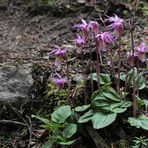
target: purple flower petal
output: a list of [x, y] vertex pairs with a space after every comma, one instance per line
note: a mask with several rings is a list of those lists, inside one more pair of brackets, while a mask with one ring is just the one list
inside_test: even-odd
[[114, 29], [116, 33], [116, 38], [120, 37], [124, 31], [123, 22], [124, 22], [123, 19], [120, 18], [116, 15], [113, 16], [115, 17], [107, 17], [109, 18], [105, 20], [112, 23], [106, 28], [110, 29]]
[[95, 34], [96, 36], [99, 32], [99, 26], [98, 22], [94, 21], [89, 21], [88, 28], [90, 28]]
[[67, 49], [63, 49], [59, 47], [58, 47], [54, 50], [53, 51], [56, 57], [61, 58], [63, 58], [65, 55], [67, 51]]
[[54, 77], [56, 78], [52, 78], [52, 80], [57, 86], [56, 92], [58, 92], [64, 88], [64, 84], [66, 83], [66, 80], [62, 78]]

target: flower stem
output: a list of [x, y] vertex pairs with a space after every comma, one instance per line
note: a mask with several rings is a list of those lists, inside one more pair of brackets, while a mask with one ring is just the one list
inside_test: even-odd
[[116, 80], [116, 76], [114, 75], [116, 75], [114, 62], [113, 59], [112, 49], [110, 47], [109, 52], [109, 56], [110, 54], [109, 58], [110, 56], [111, 66], [112, 70], [111, 68], [112, 72], [112, 75], [114, 79], [116, 86], [117, 88], [118, 85]]
[[126, 76], [125, 85], [124, 89], [125, 87], [124, 92], [124, 100], [126, 96], [127, 87], [128, 81], [128, 65], [127, 58], [125, 62], [126, 62]]
[[68, 92], [67, 99], [70, 104], [73, 104], [71, 98], [70, 100], [71, 93], [71, 89], [69, 77], [69, 67], [67, 59], [67, 56], [65, 56], [66, 64], [66, 74], [67, 78]]
[[92, 55], [92, 51], [90, 49], [90, 62], [89, 60], [90, 64], [90, 69], [91, 81], [91, 92], [92, 94], [94, 90], [93, 89], [93, 85], [94, 87], [93, 82], [93, 74], [92, 76], [93, 70], [93, 66]]
[[118, 76], [117, 87], [117, 91], [119, 95], [120, 93], [120, 78], [121, 64], [121, 47], [119, 42], [119, 44], [118, 57]]
[[99, 55], [98, 57], [99, 53], [99, 48], [100, 47], [96, 46], [96, 51], [97, 59], [96, 72], [97, 76], [98, 88], [98, 92], [100, 92], [100, 66]]
[[[133, 116], [136, 117], [136, 99], [135, 98], [136, 88], [135, 73], [135, 59], [133, 59], [133, 66], [132, 64], [133, 68], [133, 91], [132, 95], [133, 103]], [[135, 54], [134, 47], [134, 38], [133, 31], [134, 29], [133, 22], [130, 18], [130, 27], [131, 37], [131, 41], [132, 55], [134, 58], [134, 52]]]
[[82, 72], [84, 84], [84, 103], [87, 104], [87, 100], [86, 87], [86, 74], [85, 67], [83, 59], [83, 49], [81, 52], [81, 60], [82, 68]]

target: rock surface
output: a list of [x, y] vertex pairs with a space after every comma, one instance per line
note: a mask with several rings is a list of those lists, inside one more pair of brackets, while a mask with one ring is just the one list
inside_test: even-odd
[[31, 74], [31, 70], [32, 64], [24, 64], [19, 66], [9, 65], [4, 65], [1, 67], [0, 68], [0, 101], [7, 101], [12, 102], [17, 101], [21, 99], [21, 102], [24, 98], [25, 100], [29, 97], [28, 96], [29, 89], [33, 82]]

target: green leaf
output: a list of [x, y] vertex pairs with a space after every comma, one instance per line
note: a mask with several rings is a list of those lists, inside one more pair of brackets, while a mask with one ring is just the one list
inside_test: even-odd
[[91, 106], [97, 109], [102, 110], [106, 112], [107, 111], [108, 113], [109, 109], [109, 105], [110, 106], [112, 102], [110, 100], [103, 96], [104, 95], [99, 94], [99, 95], [95, 97], [95, 99], [91, 101]]
[[76, 112], [82, 112], [86, 110], [90, 107], [90, 103], [89, 105], [77, 106], [75, 109]]
[[117, 103], [113, 103], [111, 104], [109, 109], [111, 109], [109, 110], [115, 113], [121, 113], [126, 111], [128, 107], [130, 107], [132, 104], [132, 102], [128, 101], [124, 101], [122, 100], [121, 102]]
[[145, 106], [148, 106], [148, 100], [144, 100], [146, 99], [142, 100], [144, 101]]
[[[100, 73], [100, 84], [104, 85], [112, 82], [111, 81], [109, 74], [108, 76], [108, 74]], [[94, 72], [92, 75], [94, 81], [98, 81], [97, 76], [96, 72], [95, 74]]]
[[119, 108], [114, 108], [109, 110], [115, 113], [122, 113], [126, 111], [127, 109], [128, 108], [124, 108], [118, 107]]
[[114, 89], [110, 87], [109, 91], [106, 91], [102, 92], [103, 96], [104, 96], [109, 99], [113, 101], [120, 101], [119, 95], [117, 93]]
[[97, 76], [97, 75], [98, 74], [94, 73], [93, 72], [92, 77], [94, 81], [98, 81]]
[[[125, 81], [126, 81], [126, 73], [125, 75], [122, 71], [120, 74], [120, 80]], [[118, 77], [118, 76], [117, 75], [117, 77]]]
[[91, 96], [91, 100], [92, 100], [98, 95], [98, 91], [94, 91]]
[[66, 141], [58, 142], [58, 144], [63, 145], [69, 145], [73, 144], [76, 140], [69, 140], [71, 141]]
[[101, 87], [101, 91], [104, 92], [105, 91], [109, 91], [110, 87], [111, 84], [109, 83], [107, 84], [106, 84]]
[[143, 106], [145, 104], [144, 101], [145, 100], [143, 100], [137, 96], [136, 97], [136, 101], [139, 106]]
[[[119, 102], [109, 99], [106, 97], [100, 94], [98, 95], [94, 98], [95, 99], [91, 101], [91, 106], [93, 106], [100, 110], [104, 111], [105, 112], [111, 112], [109, 111], [117, 113], [121, 113], [125, 111], [126, 111], [127, 107], [130, 107], [132, 104], [130, 101], [120, 100], [117, 101]], [[105, 95], [107, 96], [106, 93]]]
[[55, 140], [51, 141], [47, 141], [43, 146], [42, 144], [41, 148], [53, 148], [53, 144], [55, 143]]
[[89, 119], [90, 121], [94, 113], [94, 111], [92, 110], [90, 110], [87, 112], [79, 118], [78, 123], [85, 123], [89, 121]]
[[108, 99], [104, 96], [102, 94], [98, 94], [91, 102], [96, 102], [100, 100], [108, 101]]
[[115, 121], [117, 114], [115, 113], [104, 114], [101, 112], [96, 112], [91, 119], [92, 120], [93, 128], [98, 129], [104, 128], [105, 127], [109, 125]]
[[63, 136], [66, 138], [70, 138], [71, 137], [76, 133], [77, 129], [77, 124], [71, 124], [73, 123], [69, 124], [68, 124], [66, 128], [64, 129]]
[[101, 73], [100, 76], [100, 84], [104, 85], [110, 83], [111, 81], [109, 74], [105, 74]]
[[33, 115], [32, 116], [33, 118], [37, 118], [38, 119], [44, 123], [44, 125], [41, 125], [41, 127], [52, 130], [52, 131], [55, 130], [53, 131], [60, 129], [58, 128], [62, 128], [66, 126], [65, 125], [51, 122], [51, 121], [42, 117], [37, 116]]
[[139, 98], [140, 97], [136, 96], [136, 100], [138, 104], [138, 105], [143, 106], [144, 104], [147, 108], [148, 104], [148, 100]]
[[[139, 74], [139, 88], [140, 90], [145, 88], [146, 87], [145, 80], [145, 79], [141, 73]], [[138, 77], [137, 80], [138, 81]], [[138, 83], [138, 82], [137, 82], [137, 83]]]
[[57, 123], [64, 123], [67, 118], [71, 116], [72, 113], [71, 108], [69, 105], [64, 105], [66, 106], [62, 106], [57, 109], [57, 110], [52, 113], [51, 117], [52, 121], [56, 122]]
[[148, 130], [148, 117], [144, 115], [141, 115], [137, 118], [133, 117], [129, 117], [128, 119], [128, 123], [129, 122], [131, 126], [134, 126], [138, 128], [142, 128], [146, 130]]
[[133, 78], [134, 78], [136, 85], [137, 87], [138, 85], [138, 89], [142, 89], [146, 87], [145, 80], [145, 79], [142, 74], [143, 73], [138, 73], [138, 72], [137, 68], [134, 68], [134, 73], [132, 68], [128, 73], [127, 81], [129, 86], [132, 87], [133, 87]]
[[43, 125], [40, 126], [42, 127], [53, 131], [58, 130], [60, 129], [58, 128], [64, 128], [66, 126], [63, 124], [55, 123], [51, 122], [51, 123]]
[[51, 121], [45, 118], [34, 115], [32, 115], [32, 118], [35, 118], [45, 123], [45, 124], [49, 124], [50, 122]]

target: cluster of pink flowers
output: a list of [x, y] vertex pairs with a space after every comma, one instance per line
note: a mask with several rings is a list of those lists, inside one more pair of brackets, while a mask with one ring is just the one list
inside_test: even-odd
[[99, 49], [101, 51], [107, 51], [106, 44], [111, 43], [112, 43], [122, 35], [124, 31], [124, 27], [123, 23], [124, 23], [123, 19], [119, 18], [116, 14], [114, 17], [109, 17], [105, 20], [110, 23], [112, 23], [106, 28], [109, 29], [114, 29], [116, 37], [115, 37], [109, 32], [101, 32], [99, 29], [99, 25], [97, 21], [89, 21], [88, 23], [83, 19], [81, 19], [82, 23], [77, 25], [75, 25], [75, 27], [82, 31], [82, 35], [77, 35], [77, 37], [74, 41], [77, 48], [77, 52], [80, 53], [82, 53], [81, 52], [88, 37], [90, 32], [94, 33], [93, 34], [96, 45]]
[[133, 66], [134, 62], [135, 59], [139, 59], [141, 62], [145, 62], [147, 60], [145, 54], [146, 56], [146, 54], [148, 51], [148, 46], [145, 45], [144, 41], [142, 41], [140, 45], [139, 44], [139, 48], [138, 46], [135, 51], [134, 50], [134, 54], [132, 50], [129, 52], [127, 52], [128, 58], [128, 60], [129, 64]]
[[[74, 26], [79, 29], [82, 33], [81, 35], [77, 35], [77, 37], [74, 41], [77, 48], [77, 53], [80, 54], [82, 52], [87, 39], [88, 38], [90, 33], [92, 32], [94, 37], [94, 41], [98, 50], [103, 51], [107, 51], [107, 46], [108, 44], [112, 44], [123, 35], [124, 31], [124, 25], [125, 21], [116, 15], [114, 14], [115, 15], [111, 17], [107, 17], [107, 19], [105, 19], [105, 22], [111, 23], [105, 28], [108, 30], [113, 30], [113, 32], [111, 34], [109, 31], [101, 32], [99, 28], [99, 25], [97, 21], [89, 21], [88, 23], [83, 19], [81, 19], [82, 23]], [[135, 48], [135, 53], [131, 53], [133, 52], [131, 51], [127, 53], [128, 57], [128, 60], [131, 65], [133, 65], [134, 58], [137, 58], [142, 62], [146, 61], [146, 57], [145, 56], [146, 52], [148, 52], [148, 46], [145, 45], [143, 41], [138, 48]]]
[[[56, 46], [54, 50], [51, 52], [54, 53], [56, 59], [55, 60], [53, 64], [58, 67], [60, 64], [61, 66], [62, 60], [66, 55], [67, 51], [68, 50], [64, 48], [60, 48], [59, 46]], [[60, 75], [56, 73], [57, 74], [53, 77], [52, 78], [51, 80], [56, 84], [57, 88], [55, 91], [55, 92], [59, 92], [60, 91], [64, 88], [64, 84], [66, 83], [66, 79], [61, 77]]]
[[[80, 54], [82, 53], [84, 46], [86, 42], [90, 35], [93, 35], [93, 40], [96, 46], [96, 49], [100, 51], [107, 51], [108, 49], [108, 45], [110, 44], [114, 44], [116, 40], [117, 40], [123, 35], [124, 31], [124, 25], [125, 21], [117, 16], [118, 15], [115, 15], [111, 17], [106, 17], [108, 18], [104, 21], [109, 23], [109, 25], [104, 29], [107, 29], [108, 30], [103, 32], [101, 31], [100, 30], [99, 25], [97, 21], [89, 21], [88, 23], [83, 19], [81, 17], [81, 23], [74, 26], [80, 30], [81, 34], [77, 34], [77, 38], [73, 40], [77, 48], [77, 53]], [[142, 42], [139, 47], [135, 48], [135, 49], [130, 51], [127, 53], [128, 57], [127, 61], [131, 64], [129, 65], [133, 65], [134, 63], [135, 58], [139, 59], [142, 62], [146, 61], [146, 52], [148, 52], [148, 46], [145, 45], [144, 42]], [[56, 46], [56, 48], [51, 52], [55, 54], [56, 59], [54, 63], [55, 66], [57, 66], [61, 65], [62, 59], [66, 56], [67, 50], [67, 49]], [[61, 77], [59, 74], [56, 77], [52, 78], [52, 80], [57, 86], [57, 90], [55, 91], [61, 91], [59, 90], [63, 89], [65, 82], [66, 84], [66, 79]], [[109, 31], [110, 29], [111, 31], [111, 32]]]

